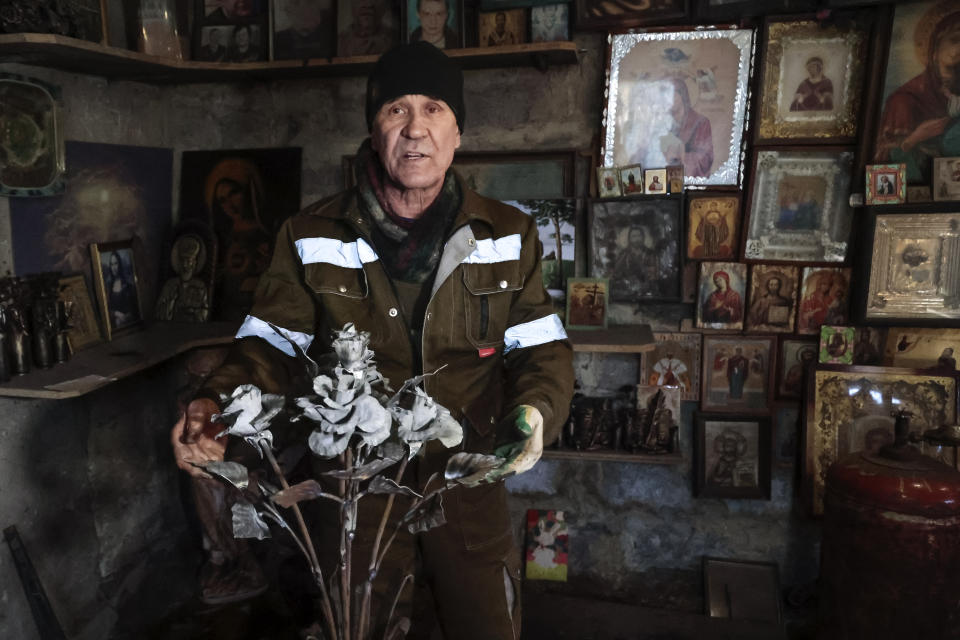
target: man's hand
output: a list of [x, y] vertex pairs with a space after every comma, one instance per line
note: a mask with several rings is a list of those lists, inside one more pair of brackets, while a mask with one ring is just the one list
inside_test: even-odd
[[512, 430], [511, 435], [519, 438], [498, 447], [493, 454], [506, 460], [503, 463], [488, 473], [485, 480], [489, 482], [497, 481], [510, 475], [519, 474], [531, 469], [542, 456], [543, 448], [543, 417], [537, 409], [528, 405], [520, 405], [513, 410], [504, 421], [508, 430]]
[[211, 417], [220, 411], [216, 403], [209, 398], [201, 398], [192, 401], [188, 406], [186, 412], [174, 426], [171, 432], [171, 442], [178, 467], [195, 477], [202, 478], [211, 476], [189, 463], [198, 463], [208, 460], [223, 460], [226, 446], [226, 437], [218, 439], [214, 437], [220, 430], [218, 425], [211, 423]]

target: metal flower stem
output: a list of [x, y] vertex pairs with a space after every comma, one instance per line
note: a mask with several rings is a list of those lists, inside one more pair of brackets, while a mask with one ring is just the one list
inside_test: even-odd
[[[365, 584], [360, 614], [361, 618], [361, 625], [359, 639], [363, 640], [368, 630], [370, 611], [370, 603], [372, 592], [372, 583], [375, 578], [378, 566], [377, 557], [383, 534], [390, 515], [395, 498], [395, 494], [389, 494], [373, 544], [367, 578]], [[394, 481], [399, 484], [407, 465], [408, 457], [404, 455]], [[386, 622], [388, 626], [392, 611]]]
[[[341, 529], [340, 562], [341, 570], [340, 583], [343, 631], [344, 637], [348, 639], [351, 630], [350, 599], [352, 531], [348, 532], [346, 509], [354, 509], [352, 490], [356, 481], [341, 481], [341, 493], [344, 497], [344, 502], [341, 511]], [[353, 460], [352, 450], [348, 447], [343, 456], [344, 469], [351, 469]]]
[[[291, 506], [304, 540], [315, 581], [320, 586], [324, 615], [327, 621], [328, 630], [331, 634], [331, 639], [336, 637], [332, 607], [322, 574], [322, 570], [319, 563], [312, 540], [298, 505], [295, 503]], [[284, 490], [289, 490], [289, 485], [276, 460], [270, 447], [266, 445], [263, 449], [272, 468]]]

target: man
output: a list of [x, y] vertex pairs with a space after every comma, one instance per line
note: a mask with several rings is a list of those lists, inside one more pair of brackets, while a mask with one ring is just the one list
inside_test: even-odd
[[[780, 276], [772, 276], [767, 279], [764, 294], [752, 301], [749, 318], [751, 326], [768, 325], [780, 327], [787, 327], [791, 318], [792, 300], [782, 295], [781, 296], [782, 280]], [[758, 293], [761, 287], [757, 287]]]
[[512, 31], [506, 31], [506, 14], [501, 11], [496, 13], [495, 18], [495, 30], [489, 34], [487, 41], [487, 46], [497, 46], [515, 44], [516, 38]]
[[662, 280], [658, 280], [660, 265], [660, 256], [655, 239], [650, 237], [650, 232], [646, 226], [636, 225], [628, 229], [626, 246], [618, 247], [619, 254], [613, 263], [611, 275], [611, 284], [612, 288], [639, 296], [653, 296], [658, 295], [663, 285]]
[[333, 49], [332, 2], [320, 0], [285, 0], [274, 4], [274, 12], [285, 17], [287, 26], [274, 34], [274, 59], [302, 59], [331, 57], [334, 53]]
[[[960, 7], [956, 3], [940, 2], [932, 5], [925, 16], [919, 21], [914, 38], [917, 56], [925, 67], [924, 71], [899, 87], [888, 97], [883, 110], [874, 160], [879, 163], [905, 163], [907, 183], [930, 181], [932, 158], [960, 155], [960, 129], [957, 118], [960, 113]], [[931, 24], [935, 25], [931, 32], [926, 31]]]
[[833, 109], [833, 90], [832, 81], [823, 75], [823, 60], [817, 56], [813, 56], [806, 63], [808, 77], [801, 82], [796, 91], [794, 99], [790, 106], [790, 111], [821, 111]]
[[351, 3], [352, 21], [345, 30], [339, 31], [337, 53], [341, 56], [355, 56], [381, 54], [391, 47], [395, 41], [394, 36], [384, 21], [388, 8], [385, 0], [353, 0]]
[[198, 59], [205, 61], [223, 61], [226, 55], [226, 48], [223, 44], [220, 28], [205, 28], [207, 35], [207, 43], [201, 46]]
[[233, 27], [233, 40], [224, 60], [231, 62], [251, 62], [258, 61], [262, 59], [261, 53], [259, 45], [255, 42], [256, 35], [253, 30], [256, 28], [246, 24], [240, 24]]
[[880, 174], [877, 187], [877, 193], [880, 195], [893, 195], [893, 185], [888, 175], [886, 174]]
[[[289, 347], [266, 323], [280, 327], [286, 336], [317, 354], [329, 352], [330, 332], [349, 322], [370, 333], [379, 371], [395, 384], [423, 372], [440, 371], [423, 381], [427, 392], [465, 423], [464, 449], [489, 453], [504, 443], [514, 443], [514, 451], [496, 471], [496, 475], [525, 472], [539, 459], [544, 444], [553, 441], [566, 418], [573, 389], [572, 351], [542, 283], [538, 231], [534, 219], [513, 208], [470, 191], [450, 168], [464, 123], [463, 76], [453, 62], [430, 44], [418, 42], [398, 47], [381, 57], [368, 79], [366, 113], [370, 136], [358, 153], [358, 186], [319, 202], [287, 221], [278, 235], [271, 265], [260, 281], [253, 307], [224, 363], [211, 377], [173, 430], [172, 441], [181, 469], [200, 475], [188, 462], [224, 456], [224, 444], [208, 437], [210, 416], [219, 410], [215, 397], [247, 381], [267, 392], [290, 394], [300, 368]], [[420, 535], [416, 541], [422, 582], [432, 593], [430, 601], [446, 638], [519, 638], [519, 563], [502, 482], [445, 493], [446, 525]], [[453, 451], [429, 447], [412, 462], [421, 482], [443, 467]], [[414, 600], [414, 621], [409, 638], [427, 638], [431, 630], [420, 600]], [[366, 517], [361, 503], [357, 544], [373, 536], [361, 526]], [[324, 539], [318, 549], [335, 556], [339, 541]]]
[[411, 42], [423, 40], [441, 49], [460, 47], [459, 36], [447, 24], [449, 13], [448, 0], [417, 0], [416, 10], [420, 25], [411, 34]]

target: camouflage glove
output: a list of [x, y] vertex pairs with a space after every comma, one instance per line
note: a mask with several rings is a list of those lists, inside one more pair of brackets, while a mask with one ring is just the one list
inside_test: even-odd
[[509, 438], [517, 437], [500, 446], [494, 451], [494, 455], [504, 459], [503, 463], [489, 472], [484, 480], [491, 482], [500, 480], [508, 476], [525, 472], [532, 468], [541, 457], [543, 450], [543, 418], [539, 410], [532, 406], [526, 405], [519, 405], [510, 413], [504, 421]]

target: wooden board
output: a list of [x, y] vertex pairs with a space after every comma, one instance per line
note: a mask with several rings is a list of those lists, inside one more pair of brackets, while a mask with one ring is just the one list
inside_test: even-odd
[[652, 350], [655, 346], [652, 330], [649, 325], [632, 325], [630, 326], [613, 326], [606, 329], [590, 330], [568, 330], [567, 334], [573, 346], [573, 350], [579, 352], [601, 352], [642, 353]]

